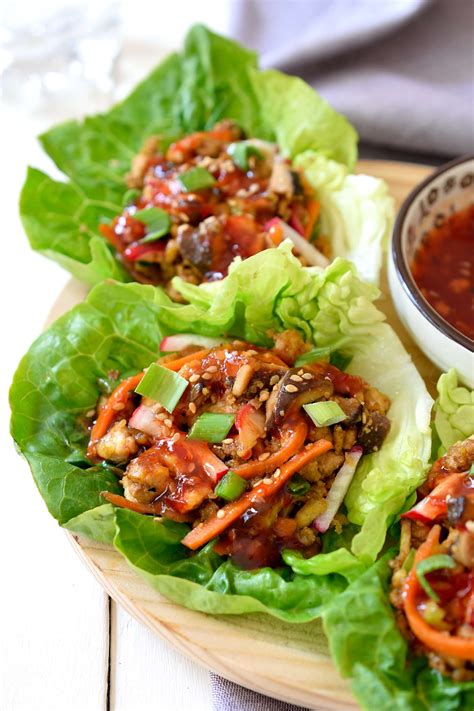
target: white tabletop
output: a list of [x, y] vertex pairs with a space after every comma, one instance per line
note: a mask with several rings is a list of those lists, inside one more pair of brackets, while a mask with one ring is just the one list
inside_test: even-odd
[[[36, 134], [64, 116], [30, 116], [24, 109], [1, 106], [0, 173], [2, 261], [1, 290], [2, 336], [0, 377], [2, 393], [1, 419], [2, 485], [2, 511], [0, 517], [3, 573], [0, 585], [1, 608], [0, 708], [4, 711], [139, 711], [181, 711], [186, 708], [207, 711], [212, 707], [208, 673], [182, 656], [132, 619], [111, 600], [76, 556], [63, 532], [49, 514], [35, 487], [27, 465], [16, 453], [8, 433], [9, 410], [6, 404], [6, 394], [18, 361], [41, 330], [49, 310], [69, 276], [56, 265], [30, 250], [18, 216], [18, 197], [28, 163], [49, 171], [50, 167], [35, 139]], [[119, 95], [147, 72], [170, 46], [179, 42], [183, 32], [182, 18], [185, 14], [189, 22], [204, 20], [219, 30], [224, 29], [225, 19], [222, 11], [209, 22], [210, 3], [201, 4], [198, 17], [193, 3], [175, 4], [173, 13], [168, 12], [165, 23], [156, 4], [156, 17], [149, 21], [150, 3], [144, 13], [144, 1], [125, 2], [125, 31]], [[147, 14], [147, 22], [137, 23], [136, 19]], [[153, 23], [157, 31], [152, 37]]]

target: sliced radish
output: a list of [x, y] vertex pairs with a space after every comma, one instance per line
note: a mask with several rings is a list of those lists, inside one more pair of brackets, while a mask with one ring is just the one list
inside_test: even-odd
[[189, 460], [202, 467], [206, 474], [210, 477], [214, 484], [217, 484], [228, 470], [228, 468], [210, 449], [207, 443], [197, 440], [187, 440], [179, 440], [179, 446], [184, 448]]
[[402, 515], [402, 518], [406, 518], [426, 523], [431, 522], [442, 516], [447, 515], [447, 500], [448, 496], [455, 497], [473, 495], [471, 490], [465, 485], [466, 472], [458, 472], [450, 475], [444, 479], [425, 497], [420, 501], [410, 510]]
[[178, 334], [164, 337], [160, 344], [160, 351], [165, 352], [172, 352], [184, 350], [186, 347], [195, 345], [209, 348], [216, 347], [227, 341], [225, 339], [219, 338], [213, 338], [201, 336], [193, 334]]
[[285, 239], [290, 239], [293, 243], [298, 253], [311, 265], [317, 266], [325, 268], [329, 264], [329, 260], [307, 240], [288, 224], [279, 218], [274, 218], [265, 224], [264, 230], [270, 231], [276, 227], [280, 228]]
[[124, 257], [130, 261], [147, 261], [147, 257], [150, 257], [152, 262], [155, 255], [164, 253], [167, 244], [162, 240], [158, 240], [157, 242], [141, 244], [135, 243], [126, 248], [124, 252]]
[[163, 436], [163, 422], [157, 419], [156, 413], [151, 408], [141, 404], [133, 413], [128, 422], [129, 426], [147, 434], [157, 437]]
[[345, 461], [335, 478], [326, 499], [327, 506], [324, 512], [314, 520], [313, 526], [320, 532], [325, 532], [329, 527], [333, 519], [340, 507], [344, 499], [354, 475], [359, 461], [363, 453], [363, 448], [359, 446], [355, 446], [345, 455]]
[[265, 436], [265, 417], [263, 412], [256, 410], [249, 402], [241, 407], [236, 418], [235, 425], [239, 433], [238, 440], [238, 447], [240, 456], [245, 459], [249, 457], [253, 448], [259, 439]]

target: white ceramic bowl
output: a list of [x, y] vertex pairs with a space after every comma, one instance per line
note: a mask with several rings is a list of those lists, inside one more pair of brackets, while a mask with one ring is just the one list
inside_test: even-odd
[[474, 156], [457, 159], [443, 166], [415, 188], [402, 205], [395, 224], [388, 261], [388, 275], [391, 294], [399, 317], [425, 355], [444, 371], [455, 366], [462, 381], [472, 389], [474, 386], [474, 342], [451, 325], [427, 302], [415, 283], [410, 268], [416, 249], [427, 232], [440, 225], [447, 216], [468, 207], [474, 200]]

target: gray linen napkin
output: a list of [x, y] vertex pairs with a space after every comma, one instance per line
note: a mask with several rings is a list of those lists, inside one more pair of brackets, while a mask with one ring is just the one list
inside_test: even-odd
[[[412, 152], [423, 151], [430, 155], [430, 162], [436, 162], [435, 156], [452, 156], [472, 150], [474, 146], [474, 51], [473, 46], [474, 6], [471, 0], [323, 0], [234, 0], [231, 4], [229, 35], [260, 52], [263, 66], [271, 66], [301, 76], [337, 109], [348, 116], [365, 143]], [[216, 711], [298, 711], [298, 707], [255, 693], [211, 673], [213, 703]]]
[[310, 711], [295, 705], [273, 699], [245, 688], [211, 673], [211, 683], [213, 704], [216, 711]]
[[319, 0], [242, 0], [231, 3], [230, 34], [261, 53], [263, 66], [272, 66], [303, 77], [338, 110], [347, 115], [359, 132], [363, 142], [394, 148], [452, 156], [467, 152], [474, 148], [474, 45], [472, 40], [474, 25], [474, 3], [469, 0]]

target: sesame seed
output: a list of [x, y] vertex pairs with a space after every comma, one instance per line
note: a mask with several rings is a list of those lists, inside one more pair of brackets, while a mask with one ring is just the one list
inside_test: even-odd
[[303, 379], [308, 380], [313, 379], [313, 375], [311, 373], [305, 372], [302, 376]]
[[258, 389], [259, 389], [263, 388], [264, 384], [261, 380], [258, 380], [254, 382], [254, 387]]
[[275, 375], [271, 377], [270, 381], [270, 385], [274, 385], [279, 382], [279, 378], [280, 379], [278, 375]]
[[204, 387], [202, 391], [203, 395], [207, 396], [209, 393], [210, 392], [208, 388], [206, 387]]
[[86, 413], [86, 417], [92, 417], [95, 413], [95, 411], [96, 410], [92, 409], [90, 410]]
[[249, 356], [257, 355], [257, 351], [253, 350], [248, 350], [247, 352], [246, 350], [246, 355]]
[[258, 478], [253, 481], [253, 487], [257, 487], [262, 481], [262, 479], [260, 478]]
[[298, 392], [298, 388], [295, 386], [291, 384], [289, 384], [284, 386], [284, 388], [286, 392], [293, 393]]
[[279, 415], [282, 417], [283, 417], [285, 413], [283, 409], [279, 411]]
[[215, 366], [210, 366], [207, 368], [207, 372], [212, 373], [216, 373], [218, 369], [217, 366], [213, 365]]
[[296, 374], [294, 374], [290, 376], [290, 379], [295, 382], [302, 382], [302, 377]]
[[302, 369], [301, 368], [298, 372], [298, 375], [302, 375], [304, 374], [304, 370]]
[[217, 518], [221, 519], [224, 518], [225, 514], [225, 512], [221, 509], [222, 510], [218, 510], [216, 514]]
[[266, 477], [262, 479], [263, 483], [263, 484], [268, 485], [272, 483], [272, 479], [268, 477]]
[[212, 374], [208, 372], [204, 372], [202, 375], [202, 377], [204, 380], [208, 380], [212, 379]]
[[260, 455], [259, 454], [258, 460], [260, 461], [264, 461], [270, 457], [270, 453], [269, 452], [265, 452]]
[[261, 402], [265, 402], [269, 398], [269, 394], [268, 390], [263, 390], [260, 392], [259, 399]]
[[172, 441], [175, 442], [179, 440], [181, 435], [180, 434], [179, 432], [178, 432], [174, 434], [172, 438]]
[[281, 473], [281, 472], [280, 468], [277, 468], [274, 473], [274, 475], [273, 475], [275, 479], [279, 478], [279, 477]]
[[194, 383], [198, 381], [200, 379], [200, 375], [196, 373], [194, 374], [192, 374], [189, 379], [189, 382]]
[[190, 412], [193, 414], [195, 414], [197, 409], [195, 403], [191, 402], [188, 407]]
[[167, 415], [164, 413], [160, 413], [156, 416], [158, 420], [162, 421], [166, 419], [167, 419]]
[[164, 420], [164, 424], [168, 427], [172, 427], [173, 423], [171, 419], [169, 418], [168, 418]]
[[125, 404], [123, 403], [117, 403], [113, 405], [112, 408], [115, 411], [119, 411], [125, 408]]
[[233, 439], [231, 438], [227, 438], [222, 441], [222, 444], [231, 444], [233, 443]]

